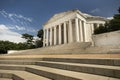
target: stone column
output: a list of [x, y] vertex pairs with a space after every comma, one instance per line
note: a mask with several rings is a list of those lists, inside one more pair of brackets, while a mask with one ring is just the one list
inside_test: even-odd
[[94, 27], [93, 23], [91, 23], [91, 27], [92, 35], [94, 32]]
[[59, 44], [61, 44], [61, 24], [59, 24]]
[[90, 24], [91, 30], [91, 38], [92, 46], [94, 46], [94, 42], [92, 38], [92, 36], [94, 33], [94, 27], [93, 23]]
[[70, 31], [69, 36], [69, 41], [70, 43], [73, 42], [73, 36], [72, 23], [70, 19], [69, 21], [69, 33]]
[[82, 22], [83, 21], [79, 20], [80, 26], [80, 41], [83, 42], [83, 29]]
[[82, 32], [83, 36], [82, 34], [83, 40], [84, 43], [85, 41], [85, 30], [84, 21], [80, 21], [82, 22]]
[[46, 42], [47, 47], [49, 44], [49, 38], [48, 40], [49, 36], [49, 29], [45, 29], [47, 30]]
[[87, 23], [83, 22], [84, 26], [84, 39], [86, 43], [87, 41], [87, 31], [86, 24]]
[[52, 44], [52, 28], [50, 28], [50, 47]]
[[67, 43], [67, 37], [66, 26], [66, 22], [64, 22], [64, 44]]
[[46, 37], [46, 33], [45, 30], [46, 32], [45, 28], [44, 31], [43, 29], [44, 33], [43, 36], [44, 34], [43, 39], [43, 47], [45, 47], [46, 42], [45, 35]]
[[76, 32], [76, 41], [79, 42], [80, 41], [79, 34], [79, 29], [78, 22], [78, 18], [75, 18], [75, 22]]
[[56, 31], [56, 26], [54, 26], [54, 45], [56, 45], [56, 39], [57, 41], [56, 37], [57, 39], [56, 34], [57, 34]]

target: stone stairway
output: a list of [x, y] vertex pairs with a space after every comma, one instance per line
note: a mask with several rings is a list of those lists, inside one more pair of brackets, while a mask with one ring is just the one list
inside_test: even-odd
[[54, 54], [59, 54], [57, 55], [62, 54], [94, 54], [92, 53], [97, 54], [119, 54], [120, 52], [120, 46], [102, 46], [104, 47], [91, 46], [93, 45], [89, 42], [74, 42], [76, 43], [65, 44], [52, 46], [39, 48], [35, 49], [31, 49], [25, 50], [16, 51], [13, 53], [8, 54], [11, 55], [26, 55], [24, 54], [29, 55], [33, 55], [33, 54], [37, 55], [44, 54], [48, 55], [49, 54], [53, 55]]
[[28, 50], [30, 49], [26, 50], [21, 50], [16, 52], [12, 54], [9, 55], [17, 55], [21, 54], [19, 55], [30, 54], [70, 54], [81, 53], [79, 52], [83, 53], [87, 53], [85, 51], [85, 49], [90, 47], [91, 46], [91, 42], [76, 42], [74, 43], [66, 44], [51, 46], [45, 47], [34, 49], [32, 49]]
[[[63, 58], [59, 57], [60, 58], [55, 58], [55, 54], [54, 57], [50, 57], [46, 55], [46, 56], [40, 58], [36, 57], [36, 58], [31, 55], [31, 57], [27, 58], [29, 57], [14, 57], [10, 58], [11, 56], [8, 58], [7, 54], [6, 56], [4, 56], [0, 57], [0, 80], [120, 80], [120, 58], [110, 58], [106, 57], [106, 58], [97, 57], [93, 59], [94, 58], [89, 58], [89, 56], [85, 58], [77, 57], [78, 58], [72, 57], [67, 57], [67, 56]], [[95, 54], [90, 54], [93, 55]], [[73, 54], [72, 56], [74, 56]]]

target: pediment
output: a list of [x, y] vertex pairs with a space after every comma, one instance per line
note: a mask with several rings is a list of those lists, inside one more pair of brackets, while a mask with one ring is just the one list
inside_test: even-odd
[[98, 16], [94, 16], [84, 13], [83, 13], [77, 9], [74, 10], [72, 10], [68, 11], [59, 13], [52, 16], [44, 25], [46, 25], [47, 24], [55, 21], [68, 15], [76, 12], [77, 13], [81, 16], [85, 18], [87, 20], [92, 20], [97, 19], [104, 20], [106, 19]]
[[52, 22], [61, 18], [74, 12], [72, 11], [66, 11], [68, 12], [63, 12], [53, 15], [45, 24]]
[[55, 21], [63, 17], [76, 12], [77, 14], [78, 12], [81, 16], [85, 17], [79, 10], [75, 9], [76, 10], [72, 10], [64, 12], [59, 13], [52, 16], [45, 24]]

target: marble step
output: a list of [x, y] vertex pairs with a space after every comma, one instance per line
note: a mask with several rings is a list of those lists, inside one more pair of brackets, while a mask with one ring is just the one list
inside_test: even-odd
[[1, 80], [13, 80], [13, 79], [1, 78], [0, 79]]
[[32, 67], [27, 67], [27, 69], [26, 70], [32, 73], [45, 76], [50, 78], [54, 80], [120, 80], [117, 78], [107, 77], [103, 76], [90, 74], [86, 73], [78, 72], [65, 70], [53, 68], [40, 66], [30, 66]]
[[[107, 76], [113, 77], [120, 78], [120, 66], [113, 66], [105, 65], [107, 66], [103, 65], [89, 64], [84, 64], [76, 62], [77, 61], [85, 60], [87, 59], [64, 59], [66, 60], [62, 59], [59, 60], [64, 60], [64, 61], [66, 62], [52, 62], [52, 60], [58, 60], [60, 59], [57, 58], [53, 59], [52, 57], [51, 60], [47, 58], [44, 59], [46, 60], [46, 59], [50, 61], [32, 61], [34, 62], [35, 65], [35, 63], [40, 66], [44, 66], [56, 68], [67, 70], [69, 70], [81, 72], [93, 74]], [[8, 64], [7, 66], [5, 65], [0, 64], [0, 69], [4, 69], [5, 71], [5, 69], [18, 70], [24, 70], [26, 69], [25, 66], [18, 66], [16, 67], [17, 64], [20, 62], [23, 62], [23, 60], [20, 61], [19, 59], [18, 63], [14, 60], [10, 60], [9, 62], [8, 60], [9, 66]], [[91, 59], [92, 60], [99, 62], [99, 60], [103, 60], [100, 62], [104, 62], [104, 60], [100, 59]], [[12, 68], [10, 64], [13, 64], [14, 62], [15, 66], [12, 66]], [[69, 64], [67, 61], [71, 61], [72, 63], [69, 62]], [[89, 58], [88, 60], [90, 63], [90, 60]], [[7, 61], [7, 60], [5, 60], [6, 63]], [[108, 58], [107, 61], [109, 61]], [[3, 62], [4, 63], [4, 59]], [[106, 61], [105, 63], [107, 63]]]
[[0, 64], [11, 64], [24, 65], [33, 65], [37, 62], [34, 60], [0, 60]]
[[100, 65], [88, 64], [84, 64], [78, 63], [80, 64], [76, 63], [69, 63], [65, 62], [67, 63], [63, 62], [55, 62], [45, 61], [41, 61], [36, 63], [39, 64], [37, 65], [49, 67], [62, 69], [67, 70], [75, 71], [80, 72], [88, 73], [92, 74], [105, 76], [112, 77], [120, 78], [120, 66], [110, 66], [106, 65], [108, 66], [104, 65]]
[[[24, 61], [24, 60], [27, 61], [35, 61], [42, 60], [42, 58], [32, 57], [35, 55], [31, 55], [19, 56], [21, 55], [11, 56], [7, 55], [1, 56], [0, 54], [0, 61], [4, 61], [8, 60], [12, 61], [13, 60], [14, 61], [15, 60], [19, 61], [17, 60]], [[38, 56], [37, 54], [36, 56]]]
[[[40, 69], [39, 68], [41, 68], [40, 66], [35, 66], [35, 65], [13, 65], [12, 63], [10, 66], [9, 64], [0, 64], [0, 68], [1, 70], [13, 70], [14, 71], [18, 70], [19, 71], [23, 70], [23, 68], [26, 68], [25, 70], [29, 72], [36, 74], [36, 75], [42, 75], [42, 76], [45, 76], [45, 77], [52, 78], [53, 80], [82, 80], [79, 78], [79, 79], [73, 78], [71, 77], [71, 74], [70, 77], [69, 76], [64, 76], [64, 74], [62, 75], [61, 74], [56, 74], [56, 73], [54, 73], [54, 71], [52, 73], [51, 72], [46, 72], [47, 69], [49, 69], [49, 68], [46, 68], [44, 72], [43, 67], [42, 70]], [[38, 67], [40, 67], [38, 68]], [[36, 69], [37, 68], [37, 69]], [[39, 69], [39, 70], [38, 69]], [[40, 70], [41, 70], [41, 71]], [[35, 73], [34, 73], [35, 72]]]
[[45, 53], [41, 54], [37, 54], [33, 53], [34, 54], [28, 54], [20, 55], [22, 54], [16, 55], [0, 55], [0, 60], [42, 60], [42, 58], [68, 58], [66, 59], [70, 58], [73, 59], [73, 58], [77, 59], [75, 58], [82, 59], [80, 58], [85, 59], [102, 59], [100, 58], [105, 59], [120, 59], [120, 54], [86, 54], [88, 53], [84, 54], [43, 54]]
[[92, 64], [105, 65], [118, 66], [120, 66], [120, 59], [111, 59], [99, 58], [101, 59], [97, 58], [96, 59], [94, 58], [95, 59], [83, 58], [84, 59], [80, 58], [44, 58], [41, 60], [46, 61], [58, 62], [62, 62], [75, 63], [79, 63], [88, 64]]
[[9, 79], [13, 79], [11, 78], [15, 76], [14, 75], [10, 73], [2, 72], [0, 72], [0, 78]]
[[0, 78], [4, 79], [2, 78], [6, 79], [19, 80], [24, 80], [17, 75], [12, 73], [11, 74], [8, 70], [4, 70], [4, 71], [0, 69], [0, 76], [1, 74]]
[[0, 64], [0, 69], [3, 70], [12, 70], [25, 71], [26, 69], [26, 65], [21, 65], [9, 64]]
[[112, 59], [113, 58], [109, 59], [111, 58], [107, 59], [103, 58], [93, 58], [95, 59], [89, 58], [27, 58], [29, 59], [25, 58], [20, 58], [22, 59], [16, 58], [9, 58], [7, 59], [0, 59], [0, 64], [17, 64], [28, 65], [32, 65], [37, 64], [34, 62], [41, 61], [48, 61], [57, 62], [61, 62], [76, 63], [90, 64], [105, 65], [116, 66], [120, 66], [120, 59], [116, 59], [118, 58], [114, 59], [116, 58]]
[[[37, 75], [39, 75], [50, 78], [54, 80], [82, 80], [80, 79], [85, 80], [83, 79], [87, 80], [108, 80], [109, 79], [114, 80], [115, 79], [116, 80], [120, 78], [112, 78], [112, 76], [110, 77], [104, 76], [93, 74], [86, 73], [75, 71], [80, 69], [78, 68], [76, 68], [74, 65], [74, 69], [77, 69], [75, 70], [73, 71], [69, 69], [68, 70], [66, 69], [67, 70], [61, 69], [53, 68], [42, 66], [28, 65], [14, 65], [0, 64], [4, 67], [7, 67], [3, 69], [7, 69], [5, 70], [10, 69], [14, 70], [12, 69], [16, 70], [17, 68], [18, 67], [26, 67], [26, 69], [25, 70], [29, 72], [33, 73]], [[84, 76], [89, 76], [89, 79], [86, 77]], [[56, 66], [58, 66], [57, 64]], [[64, 65], [63, 67], [65, 67]], [[15, 68], [16, 66], [16, 69]]]
[[[13, 70], [15, 71], [11, 70], [1, 70], [0, 68], [0, 75], [2, 74], [3, 76], [10, 76], [6, 74], [13, 74], [12, 79], [15, 80], [51, 80], [51, 79], [44, 77], [39, 75], [39, 76], [25, 71], [17, 71]], [[0, 76], [1, 78], [2, 78], [4, 77]], [[1, 73], [5, 73], [3, 74]]]

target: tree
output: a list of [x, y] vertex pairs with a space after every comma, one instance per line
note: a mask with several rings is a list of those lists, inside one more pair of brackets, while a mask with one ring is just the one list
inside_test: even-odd
[[43, 35], [43, 29], [40, 29], [37, 34], [37, 37], [41, 38], [35, 41], [37, 42], [35, 42], [36, 44], [37, 49], [38, 47], [42, 47], [43, 45], [43, 37], [44, 33]]
[[7, 53], [7, 49], [5, 49], [5, 47], [3, 43], [1, 41], [0, 44], [0, 54], [4, 54]]
[[8, 50], [23, 50], [28, 49], [35, 48], [35, 45], [31, 44], [32, 45], [29, 45], [25, 43], [15, 43], [8, 41], [0, 41], [0, 54], [6, 54]]
[[120, 6], [118, 10], [119, 13], [114, 15], [112, 21], [111, 19], [108, 24], [107, 22], [105, 25], [106, 26], [100, 27], [94, 30], [94, 34], [98, 34], [112, 31], [120, 30]]
[[43, 29], [40, 29], [37, 34], [38, 37], [42, 39], [40, 40], [43, 40]]
[[118, 12], [120, 13], [120, 8], [119, 6]]
[[34, 41], [33, 40], [33, 36], [29, 34], [25, 33], [26, 34], [22, 34], [22, 38], [26, 39], [28, 41], [26, 43], [28, 47], [28, 49], [32, 49], [35, 48]]
[[120, 30], [120, 7], [118, 11], [119, 13], [114, 15], [113, 19], [110, 21], [109, 26], [109, 30], [112, 31]]
[[6, 41], [0, 41], [0, 54], [8, 53], [6, 52], [9, 50], [16, 50], [17, 48], [17, 44], [12, 42]]
[[22, 34], [22, 38], [26, 39], [27, 40], [27, 44], [31, 44], [33, 41], [33, 36], [29, 34], [25, 33], [26, 34]]
[[22, 50], [29, 49], [29, 46], [27, 44], [23, 43], [18, 43], [17, 46], [17, 50]]
[[99, 26], [96, 30], [95, 28], [94, 34], [98, 34], [108, 32], [108, 30], [107, 26]]
[[43, 46], [43, 42], [41, 40], [37, 39], [35, 42], [36, 49], [37, 48], [42, 47]]

